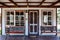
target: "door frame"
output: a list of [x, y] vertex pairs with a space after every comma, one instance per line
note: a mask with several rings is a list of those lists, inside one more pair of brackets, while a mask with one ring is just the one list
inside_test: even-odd
[[[38, 24], [37, 28], [38, 27], [37, 33], [38, 32], [36, 35], [39, 35], [39, 14], [39, 10], [28, 10], [28, 35], [30, 35], [29, 30], [30, 32], [29, 27], [29, 12], [32, 11], [37, 11], [38, 13], [38, 23], [36, 24]], [[33, 34], [32, 33], [32, 35], [33, 35]]]

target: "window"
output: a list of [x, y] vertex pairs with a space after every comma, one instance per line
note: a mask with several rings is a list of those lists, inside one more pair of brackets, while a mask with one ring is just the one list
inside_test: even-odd
[[24, 34], [24, 26], [25, 28], [24, 23], [24, 11], [19, 10], [17, 11], [10, 11], [6, 12], [6, 33], [10, 32], [15, 33], [20, 33]]
[[43, 11], [43, 19], [42, 17], [43, 21], [43, 25], [52, 25], [52, 18], [51, 11]]
[[12, 12], [9, 11], [6, 13], [7, 17], [6, 23], [7, 22], [6, 24], [9, 25], [20, 26], [24, 26], [24, 12], [22, 11], [18, 12], [20, 11], [15, 11], [15, 14], [13, 10]]
[[7, 12], [7, 19], [6, 22], [7, 20], [7, 25], [14, 25], [14, 12]]
[[15, 22], [16, 26], [24, 26], [24, 12], [16, 12], [15, 18], [16, 24]]

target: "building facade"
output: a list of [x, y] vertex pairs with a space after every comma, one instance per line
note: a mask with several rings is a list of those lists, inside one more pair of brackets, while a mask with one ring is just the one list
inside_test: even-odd
[[13, 35], [27, 35], [25, 36], [34, 35], [56, 35], [57, 30], [57, 26], [56, 22], [57, 24], [56, 15], [57, 14], [56, 10], [57, 12], [56, 8], [2, 8], [2, 35], [8, 35], [6, 34]]

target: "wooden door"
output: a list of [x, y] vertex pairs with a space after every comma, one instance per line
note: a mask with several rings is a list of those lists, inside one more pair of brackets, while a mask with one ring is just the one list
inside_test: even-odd
[[38, 29], [39, 25], [38, 27], [39, 21], [38, 17], [39, 19], [39, 15], [38, 11], [34, 10], [35, 11], [29, 11], [28, 18], [29, 24], [29, 28], [28, 26], [29, 30], [29, 34], [38, 34], [39, 30]]

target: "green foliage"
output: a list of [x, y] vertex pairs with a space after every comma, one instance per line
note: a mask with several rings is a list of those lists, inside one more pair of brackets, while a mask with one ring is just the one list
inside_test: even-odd
[[0, 36], [1, 34], [1, 29], [0, 31]]

